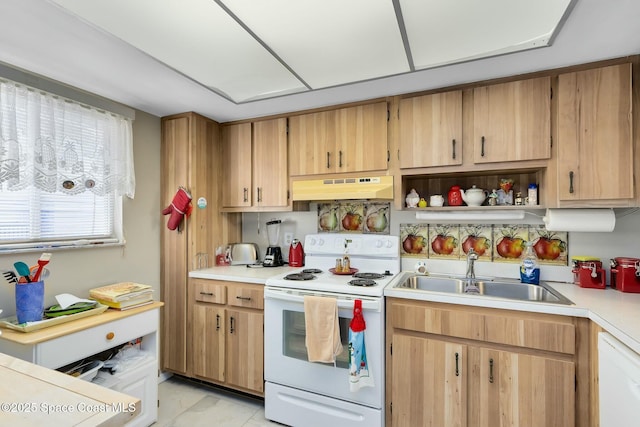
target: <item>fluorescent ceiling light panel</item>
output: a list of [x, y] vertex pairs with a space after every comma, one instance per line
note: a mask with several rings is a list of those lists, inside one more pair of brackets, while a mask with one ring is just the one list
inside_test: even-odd
[[548, 46], [573, 0], [495, 0], [489, 1], [467, 0], [399, 0], [401, 7], [413, 59], [416, 69], [421, 69], [540, 47]]
[[410, 71], [392, 1], [388, 0], [300, 0], [296, 1], [284, 0], [258, 1], [236, 0], [221, 0], [225, 5], [263, 41], [309, 85], [315, 89], [345, 84], [402, 73]]
[[237, 102], [253, 98], [307, 90], [304, 85], [231, 17], [212, 0], [159, 1], [155, 0], [113, 0], [95, 1], [73, 0], [53, 0], [58, 4], [88, 22], [112, 34], [192, 79]]

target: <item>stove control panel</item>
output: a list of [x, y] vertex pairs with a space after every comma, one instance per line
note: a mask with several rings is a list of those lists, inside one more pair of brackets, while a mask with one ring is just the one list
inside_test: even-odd
[[388, 235], [342, 234], [313, 234], [306, 236], [305, 240], [304, 249], [306, 254], [344, 255], [381, 256], [395, 257], [399, 255], [399, 237]]

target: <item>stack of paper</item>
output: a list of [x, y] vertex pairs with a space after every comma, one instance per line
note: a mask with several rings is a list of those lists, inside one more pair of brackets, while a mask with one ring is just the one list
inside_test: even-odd
[[122, 282], [93, 289], [89, 292], [91, 298], [102, 304], [116, 309], [123, 310], [151, 303], [153, 300], [153, 291], [152, 286], [130, 282]]

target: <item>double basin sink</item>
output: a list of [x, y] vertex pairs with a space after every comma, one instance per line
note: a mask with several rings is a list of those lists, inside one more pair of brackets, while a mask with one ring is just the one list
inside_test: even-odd
[[428, 276], [415, 274], [401, 280], [394, 288], [443, 293], [450, 294], [461, 294], [476, 295], [520, 301], [550, 303], [572, 305], [572, 302], [542, 282], [538, 285], [522, 283], [517, 280], [485, 278], [470, 279], [451, 276]]

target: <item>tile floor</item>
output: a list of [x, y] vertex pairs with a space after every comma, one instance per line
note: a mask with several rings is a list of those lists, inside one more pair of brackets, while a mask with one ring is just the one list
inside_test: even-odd
[[201, 426], [232, 427], [283, 427], [283, 425], [266, 420], [264, 416], [264, 405], [262, 400], [252, 398], [218, 389], [182, 378], [173, 376], [159, 384], [159, 397], [158, 420], [152, 427], [197, 427]]

